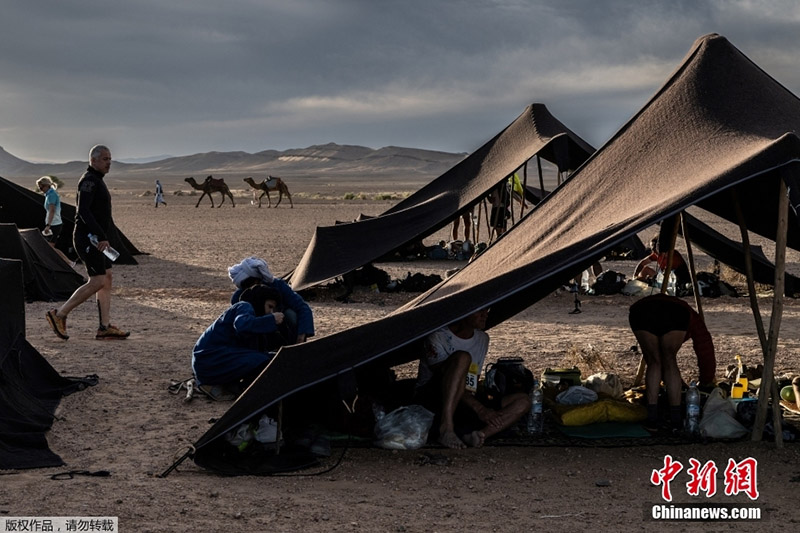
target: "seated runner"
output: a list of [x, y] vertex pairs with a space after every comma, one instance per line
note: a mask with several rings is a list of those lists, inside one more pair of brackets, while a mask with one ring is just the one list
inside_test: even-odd
[[436, 414], [431, 436], [448, 448], [481, 447], [487, 437], [492, 436], [516, 423], [530, 408], [529, 395], [522, 393], [511, 393], [493, 404], [476, 396], [478, 382], [488, 350], [489, 338], [484, 330], [489, 310], [481, 310], [430, 334], [425, 343], [425, 352], [420, 360], [415, 395], [420, 403]]

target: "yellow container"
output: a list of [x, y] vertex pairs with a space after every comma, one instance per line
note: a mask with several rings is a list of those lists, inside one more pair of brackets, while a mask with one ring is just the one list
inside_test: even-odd
[[738, 382], [733, 384], [731, 391], [731, 398], [735, 399], [739, 399], [743, 398], [744, 393], [745, 389], [741, 382]]

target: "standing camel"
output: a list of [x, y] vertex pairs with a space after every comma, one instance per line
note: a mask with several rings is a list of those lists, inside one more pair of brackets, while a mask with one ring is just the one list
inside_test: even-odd
[[222, 194], [222, 202], [216, 207], [221, 207], [225, 200], [226, 196], [230, 198], [234, 208], [235, 204], [233, 196], [229, 188], [222, 178], [218, 179], [214, 179], [212, 176], [208, 176], [202, 184], [198, 184], [193, 177], [186, 178], [185, 181], [189, 183], [193, 188], [203, 192], [195, 207], [198, 207], [204, 196], [208, 195], [211, 201], [211, 207], [214, 208], [214, 202], [211, 193], [218, 192]]
[[258, 196], [258, 207], [261, 208], [261, 200], [265, 194], [268, 199], [268, 207], [271, 207], [271, 202], [270, 191], [278, 191], [279, 197], [276, 205], [276, 209], [281, 202], [284, 193], [288, 198], [293, 209], [293, 204], [290, 192], [284, 181], [279, 177], [269, 176], [269, 180], [264, 180], [260, 183], [256, 183], [251, 176], [242, 180], [246, 182], [254, 189], [254, 197], [260, 189], [262, 192], [260, 196]]

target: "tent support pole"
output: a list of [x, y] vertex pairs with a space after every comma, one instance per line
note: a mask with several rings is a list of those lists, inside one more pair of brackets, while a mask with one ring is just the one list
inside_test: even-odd
[[[681, 216], [676, 216], [675, 219], [672, 230], [670, 243], [664, 275], [661, 285], [660, 293], [665, 295], [667, 291], [669, 276], [672, 270], [672, 262], [673, 254], [677, 238], [677, 231], [681, 220]], [[635, 379], [633, 385], [635, 387], [641, 385], [646, 369], [646, 365], [643, 353], [642, 354], [638, 365]]]
[[539, 179], [540, 187], [542, 198], [543, 200], [546, 195], [547, 194], [544, 187], [543, 176], [540, 156], [538, 154], [536, 155], [537, 161], [538, 175]]
[[526, 205], [526, 196], [525, 196], [527, 189], [527, 179], [528, 165], [528, 161], [526, 160], [523, 166], [523, 174], [522, 197], [522, 203], [520, 211], [520, 219], [522, 219]]
[[684, 239], [687, 251], [687, 257], [689, 265], [694, 296], [697, 311], [703, 321], [705, 321], [701, 301], [701, 297], [696, 275], [696, 269], [690, 239], [688, 235], [688, 230], [687, 225], [685, 222], [684, 211], [682, 211], [680, 215], [680, 220]]
[[681, 222], [681, 217], [676, 215], [671, 234], [668, 254], [661, 287], [661, 294], [666, 294], [669, 284], [668, 280], [672, 270], [672, 262], [674, 254], [675, 244], [676, 246], [678, 228]]
[[759, 309], [756, 293], [753, 273], [752, 260], [749, 239], [746, 222], [739, 200], [737, 191], [733, 188], [730, 194], [740, 229], [744, 254], [745, 270], [747, 281], [749, 297], [752, 311], [754, 315], [755, 323], [763, 353], [767, 352], [766, 351], [767, 342], [762, 320]]
[[280, 451], [280, 445], [282, 436], [283, 424], [283, 404], [282, 400], [278, 403], [277, 426], [277, 436], [275, 446], [275, 455], [279, 455]]
[[758, 406], [751, 440], [757, 441], [761, 440], [766, 419], [768, 406], [771, 396], [772, 400], [773, 425], [775, 436], [775, 443], [778, 448], [783, 447], [779, 397], [776, 384], [774, 380], [774, 366], [783, 308], [783, 299], [785, 279], [785, 255], [787, 240], [788, 216], [788, 191], [783, 175], [791, 170], [786, 167], [782, 167], [779, 182], [778, 215], [775, 243], [776, 247], [775, 268], [775, 276], [772, 311], [766, 353], [765, 351], [764, 369], [759, 390]]
[[[669, 276], [672, 271], [672, 254], [675, 250], [675, 242], [678, 238], [678, 226], [681, 222], [681, 217], [675, 217], [675, 222], [672, 227], [672, 236], [670, 240], [669, 251], [667, 254], [667, 265], [664, 269], [664, 278], [661, 282], [661, 294], [666, 294], [669, 286]], [[642, 379], [644, 379], [644, 375], [647, 365], [644, 361], [644, 355], [643, 353], [639, 360], [639, 365], [636, 369], [636, 377], [633, 381], [633, 386], [637, 387], [642, 384]]]
[[[507, 195], [508, 199], [508, 208], [511, 214], [511, 224], [512, 228], [515, 224], [514, 213], [513, 199], [515, 178], [517, 177], [517, 172], [516, 170], [511, 174], [510, 178], [507, 178], [505, 184], [506, 190], [508, 191]], [[511, 181], [511, 185], [508, 184], [508, 179], [512, 180]]]

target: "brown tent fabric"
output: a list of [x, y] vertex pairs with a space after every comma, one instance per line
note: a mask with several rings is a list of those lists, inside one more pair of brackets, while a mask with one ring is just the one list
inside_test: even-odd
[[464, 210], [477, 203], [497, 184], [537, 154], [556, 165], [560, 171], [574, 170], [587, 159], [594, 149], [550, 114], [543, 104], [535, 103], [526, 108], [520, 116], [500, 133], [447, 172], [377, 217], [362, 217], [355, 222], [317, 228], [300, 263], [288, 277], [294, 290], [305, 289], [356, 269], [406, 244], [420, 240], [453, 221]]
[[[622, 240], [694, 204], [731, 221], [736, 221], [729, 190], [737, 189], [749, 230], [774, 240], [779, 178], [789, 184], [792, 207], [800, 205], [798, 167], [800, 156], [800, 101], [721, 36], [713, 34], [697, 39], [684, 61], [649, 102], [585, 164], [482, 255], [453, 276], [382, 319], [303, 344], [283, 348], [253, 384], [195, 444], [194, 461], [201, 466], [209, 464], [204, 454], [220, 435], [282, 399], [380, 358], [382, 363], [393, 364], [419, 357], [412, 344], [432, 331], [480, 309], [490, 307], [488, 327], [494, 326], [549, 294], [563, 282], [585, 268]], [[797, 211], [791, 211], [788, 246], [800, 250], [800, 229]], [[792, 167], [793, 174], [780, 171]]]

